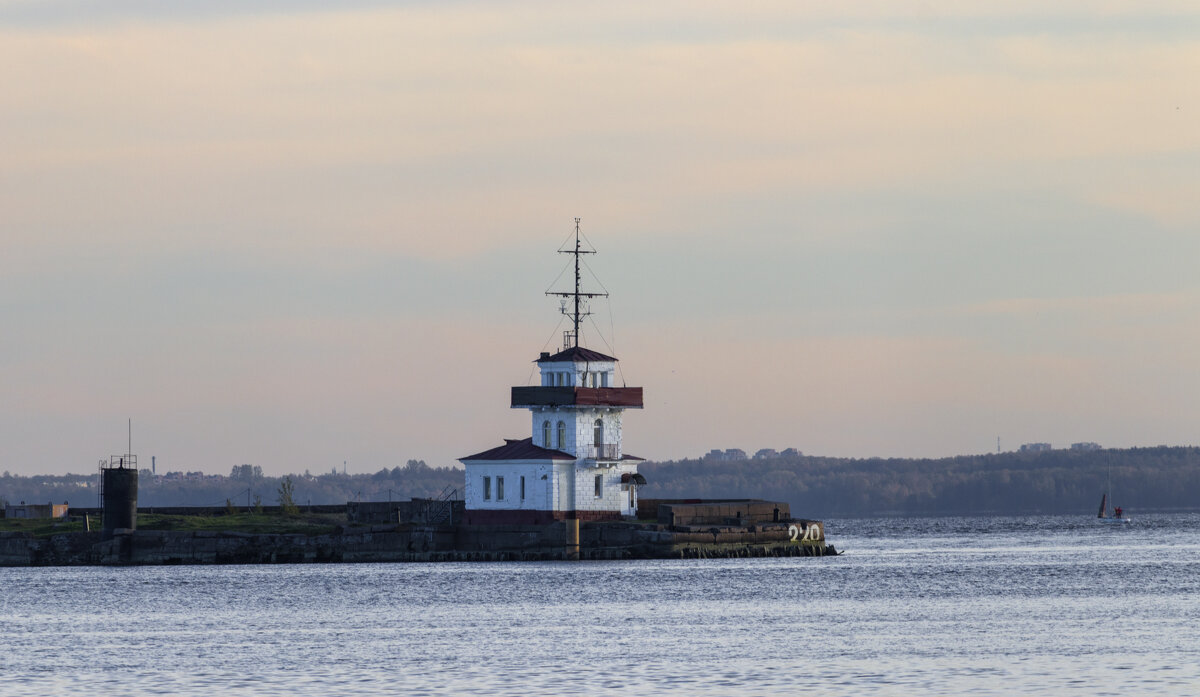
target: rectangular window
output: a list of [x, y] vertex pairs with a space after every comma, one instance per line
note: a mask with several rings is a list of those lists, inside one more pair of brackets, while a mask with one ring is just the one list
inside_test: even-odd
[[603, 492], [603, 475], [595, 475], [595, 498], [602, 498]]
[[497, 491], [497, 500], [504, 500], [504, 477], [497, 477], [496, 487]]
[[604, 371], [601, 375], [601, 387], [609, 387], [609, 373]]
[[483, 500], [491, 500], [491, 478], [486, 476], [483, 479]]
[[522, 501], [526, 498], [525, 489], [525, 477], [521, 475], [520, 480], [520, 498]]

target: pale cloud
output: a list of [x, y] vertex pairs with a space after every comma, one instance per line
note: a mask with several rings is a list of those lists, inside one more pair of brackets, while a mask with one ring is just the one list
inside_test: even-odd
[[[160, 236], [184, 219], [204, 228], [215, 243], [322, 247], [332, 233], [340, 243], [439, 258], [538, 236], [529, 208], [557, 200], [592, 209], [623, 208], [612, 228], [689, 207], [692, 200], [787, 191], [862, 191], [935, 186], [978, 190], [1009, 178], [1033, 179], [1066, 195], [1088, 196], [1190, 221], [1186, 188], [1151, 166], [1097, 176], [1087, 163], [1132, 153], [1197, 152], [1198, 137], [1173, 107], [1200, 108], [1193, 81], [1200, 55], [1191, 43], [1085, 36], [1064, 42], [1052, 35], [931, 37], [920, 24], [887, 25], [895, 10], [797, 11], [786, 5], [767, 6], [735, 26], [731, 35], [706, 35], [700, 42], [670, 25], [673, 17], [713, 29], [726, 15], [712, 7], [634, 9], [620, 5], [577, 12], [456, 5], [152, 22], [10, 32], [4, 37], [6, 178], [15, 184], [5, 202], [14, 237], [39, 237], [33, 228], [53, 228], [68, 237], [90, 228], [137, 240]], [[795, 40], [771, 30], [762, 41], [746, 37], [775, 23], [795, 28]], [[913, 20], [938, 14], [928, 7], [898, 13]], [[638, 19], [659, 30], [624, 35]], [[1145, 194], [1128, 193], [1131, 177]]]
[[1191, 180], [1200, 158], [1197, 20], [1190, 3], [757, 4], [731, 12], [724, 3], [544, 3], [276, 4], [4, 3], [0, 7], [0, 305], [13, 339], [0, 352], [5, 385], [18, 396], [7, 460], [27, 461], [64, 429], [75, 434], [43, 462], [78, 461], [103, 439], [112, 411], [157, 414], [161, 451], [189, 452], [197, 467], [244, 456], [279, 463], [424, 457], [445, 461], [526, 429], [504, 398], [558, 318], [539, 295], [559, 267], [553, 252], [577, 215], [606, 255], [596, 263], [613, 292], [622, 364], [646, 387], [653, 406], [629, 419], [631, 450], [655, 458], [697, 453], [701, 434], [722, 438], [706, 447], [767, 445], [838, 454], [938, 454], [985, 449], [996, 434], [1031, 440], [1186, 441], [1195, 407], [1184, 389], [1199, 339], [1190, 326], [1199, 305], [1188, 259], [1200, 252]]

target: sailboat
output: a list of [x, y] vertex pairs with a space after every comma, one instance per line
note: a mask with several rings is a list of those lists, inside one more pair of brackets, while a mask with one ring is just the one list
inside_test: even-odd
[[1110, 475], [1106, 479], [1106, 488], [1102, 495], [1098, 515], [1098, 520], [1103, 523], [1126, 524], [1131, 523], [1131, 518], [1125, 514], [1122, 508], [1118, 506], [1112, 512], [1111, 517], [1109, 507]]

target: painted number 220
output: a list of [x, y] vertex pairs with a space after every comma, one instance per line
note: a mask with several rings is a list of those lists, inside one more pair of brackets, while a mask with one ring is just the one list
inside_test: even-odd
[[814, 523], [805, 526], [802, 537], [800, 537], [800, 528], [795, 525], [790, 525], [788, 529], [790, 537], [790, 541], [794, 542], [801, 541], [819, 541], [820, 531], [819, 525]]

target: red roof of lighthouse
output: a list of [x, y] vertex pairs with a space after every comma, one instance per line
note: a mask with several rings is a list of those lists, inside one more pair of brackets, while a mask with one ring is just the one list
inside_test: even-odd
[[546, 362], [590, 362], [617, 361], [618, 359], [584, 347], [575, 346], [553, 355], [539, 358], [535, 362], [539, 363]]
[[532, 437], [521, 440], [505, 439], [505, 445], [461, 458], [460, 461], [492, 461], [515, 460], [577, 460], [575, 456], [565, 452], [541, 447], [533, 444]]

